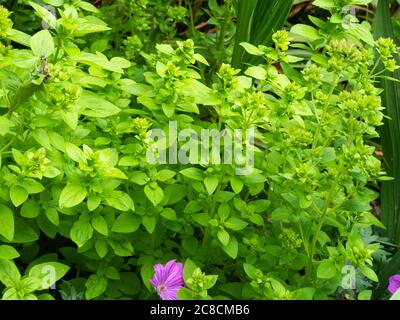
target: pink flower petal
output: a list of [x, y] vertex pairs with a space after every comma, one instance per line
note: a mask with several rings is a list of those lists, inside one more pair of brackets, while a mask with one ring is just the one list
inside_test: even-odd
[[157, 292], [163, 300], [177, 300], [177, 293], [180, 289], [184, 287], [183, 274], [183, 267], [182, 263], [177, 263], [175, 259], [174, 259], [167, 262], [165, 266], [161, 264], [157, 264], [153, 267], [155, 272], [153, 278], [149, 280], [151, 285], [155, 288]]
[[400, 274], [396, 275], [393, 275], [393, 276], [389, 278], [389, 284], [388, 289], [392, 294], [396, 293], [397, 290], [400, 289]]

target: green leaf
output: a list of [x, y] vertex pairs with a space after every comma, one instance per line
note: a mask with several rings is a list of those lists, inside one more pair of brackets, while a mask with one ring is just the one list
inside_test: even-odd
[[86, 282], [85, 285], [87, 289], [85, 293], [86, 300], [90, 300], [100, 296], [100, 295], [104, 293], [107, 288], [107, 282], [105, 278], [98, 275], [91, 275]]
[[233, 191], [237, 194], [241, 192], [243, 188], [244, 184], [242, 180], [237, 177], [234, 176], [230, 178], [230, 184], [232, 188]]
[[7, 33], [7, 38], [19, 44], [21, 44], [27, 47], [30, 47], [31, 40], [31, 36], [21, 31], [14, 29], [10, 29]]
[[188, 202], [188, 203], [185, 207], [183, 211], [185, 212], [183, 213], [193, 213], [198, 212], [203, 209], [204, 205], [204, 201], [200, 200], [192, 200]]
[[254, 211], [260, 213], [265, 212], [265, 210], [267, 210], [271, 203], [271, 201], [267, 200], [258, 200], [254, 201]]
[[230, 236], [228, 232], [224, 229], [221, 229], [217, 232], [217, 236], [220, 241], [221, 242], [223, 246], [227, 246], [229, 243]]
[[337, 5], [335, 1], [333, 0], [315, 0], [313, 3], [313, 5], [324, 9], [329, 10], [336, 7]]
[[375, 282], [377, 282], [379, 281], [377, 276], [375, 272], [370, 268], [364, 265], [359, 267], [361, 268], [360, 269], [363, 274], [369, 279]]
[[265, 80], [268, 76], [268, 72], [263, 67], [253, 66], [254, 67], [250, 67], [245, 71], [245, 75], [247, 75], [256, 79], [261, 80]]
[[79, 105], [85, 108], [81, 113], [84, 115], [95, 118], [106, 118], [117, 114], [122, 110], [107, 100], [97, 95], [87, 94], [83, 94], [79, 100]]
[[64, 0], [44, 0], [42, 1], [53, 6], [58, 7], [62, 6], [64, 4]]
[[140, 217], [137, 216], [132, 213], [123, 213], [117, 217], [114, 221], [112, 227], [112, 231], [119, 233], [132, 233], [139, 229], [140, 225], [141, 225], [141, 221]]
[[10, 209], [5, 206], [0, 204], [0, 235], [4, 237], [7, 241], [12, 241], [14, 237], [14, 217], [13, 213]]
[[[129, 68], [131, 63], [127, 60], [122, 58], [116, 57], [113, 58], [109, 61], [105, 55], [98, 52], [95, 54], [93, 54], [82, 51], [79, 54], [72, 57], [75, 61], [102, 69], [122, 74], [124, 68]], [[108, 30], [107, 26], [99, 25], [98, 24], [94, 26], [96, 30], [87, 30], [83, 29], [81, 33], [84, 34], [88, 31], [95, 32], [103, 30]]]
[[95, 245], [95, 249], [97, 253], [101, 259], [105, 257], [109, 251], [107, 243], [105, 240], [96, 240]]
[[174, 50], [171, 45], [165, 44], [156, 44], [156, 48], [159, 52], [166, 53], [164, 54], [170, 55], [174, 53]]
[[38, 297], [39, 300], [48, 301], [54, 301], [55, 299], [51, 294], [45, 293], [44, 294], [40, 294]]
[[303, 24], [296, 24], [291, 28], [290, 32], [295, 35], [298, 35], [299, 39], [303, 40], [303, 39], [307, 42], [311, 43], [321, 38], [317, 29], [311, 26]]
[[40, 193], [45, 190], [44, 186], [42, 184], [35, 180], [30, 178], [26, 178], [22, 180], [24, 181], [23, 182], [21, 186], [30, 194], [35, 194]]
[[93, 211], [97, 209], [99, 206], [102, 200], [101, 198], [92, 194], [88, 196], [87, 201], [87, 206], [89, 211]]
[[130, 181], [131, 181], [136, 184], [141, 185], [145, 185], [150, 179], [147, 175], [146, 173], [139, 171], [135, 171], [131, 173]]
[[47, 9], [36, 3], [29, 1], [29, 5], [33, 7], [35, 11], [36, 15], [38, 15], [43, 21], [44, 22], [53, 29], [55, 29], [57, 20], [55, 16], [49, 11]]
[[129, 83], [121, 84], [120, 88], [124, 91], [125, 91], [133, 95], [138, 96], [154, 97], [155, 93], [154, 94], [154, 89], [150, 86], [145, 84], [137, 83], [131, 82], [133, 83]]
[[204, 184], [206, 188], [209, 195], [212, 195], [216, 189], [219, 183], [219, 181], [217, 177], [215, 176], [207, 176], [204, 180]]
[[59, 216], [58, 211], [54, 208], [48, 208], [45, 210], [45, 214], [48, 219], [53, 225], [58, 226], [59, 224]]
[[[94, 13], [98, 13], [100, 11], [94, 5], [88, 2], [84, 1], [80, 1], [78, 4], [79, 7], [84, 10], [90, 12]], [[57, 0], [55, 1], [59, 1], [61, 0]]]
[[77, 112], [72, 112], [60, 111], [61, 118], [62, 118], [65, 123], [66, 124], [73, 130], [75, 130], [77, 128], [79, 119], [79, 113]]
[[257, 47], [249, 43], [243, 42], [239, 44], [246, 50], [246, 52], [252, 55], [262, 56], [265, 53], [262, 51]]
[[[94, 21], [97, 23], [93, 23], [89, 20], [84, 18], [80, 20], [80, 21], [76, 26], [76, 27], [73, 31], [73, 35], [76, 37], [81, 37], [91, 33], [101, 32], [111, 30], [111, 28], [107, 27], [104, 23], [100, 23], [100, 21]], [[113, 65], [111, 61], [110, 65]]]
[[[205, 105], [214, 105], [220, 103], [219, 99], [212, 90], [198, 80], [190, 78], [185, 79], [180, 81], [181, 86], [179, 90], [181, 94], [185, 96], [193, 99], [195, 104], [200, 104]], [[189, 112], [200, 113], [196, 105], [191, 110], [187, 109], [192, 105], [188, 104], [186, 107], [186, 111]]]
[[249, 216], [249, 220], [253, 223], [257, 225], [260, 225], [261, 226], [265, 224], [264, 221], [263, 217], [261, 215], [257, 214], [252, 214]]
[[151, 216], [144, 216], [142, 220], [142, 222], [144, 226], [150, 235], [151, 234], [154, 232], [156, 226], [156, 222], [157, 222], [155, 217]]
[[65, 149], [68, 156], [74, 161], [78, 163], [85, 163], [86, 165], [87, 161], [86, 158], [82, 150], [75, 145], [71, 143], [66, 143], [65, 145]]
[[209, 64], [207, 60], [201, 55], [197, 53], [195, 53], [194, 56], [193, 56], [195, 60], [207, 66], [209, 66]]
[[229, 216], [231, 212], [230, 205], [225, 202], [226, 203], [222, 203], [218, 208], [218, 215], [221, 221], [225, 221]]
[[237, 239], [233, 236], [230, 236], [229, 242], [227, 246], [224, 246], [222, 247], [225, 252], [233, 259], [236, 259], [238, 252], [238, 243]]
[[187, 178], [199, 181], [203, 181], [204, 179], [204, 172], [201, 170], [197, 168], [188, 168], [180, 171], [181, 174]]
[[17, 250], [15, 250], [12, 246], [6, 245], [0, 245], [0, 259], [10, 260], [18, 258], [20, 255]]
[[15, 287], [19, 281], [21, 277], [20, 273], [14, 262], [8, 260], [0, 259], [0, 282], [1, 282], [7, 287]]
[[102, 215], [97, 215], [93, 217], [91, 222], [94, 229], [95, 230], [101, 234], [105, 236], [108, 236], [108, 228], [107, 223], [105, 219]]
[[12, 186], [10, 189], [10, 196], [11, 200], [15, 207], [18, 207], [28, 199], [29, 195], [27, 191], [25, 189], [18, 186]]
[[245, 263], [243, 264], [244, 270], [245, 272], [250, 279], [257, 279], [259, 277], [260, 271], [254, 266], [251, 264]]
[[60, 195], [59, 202], [59, 206], [62, 208], [70, 208], [78, 205], [83, 202], [87, 195], [87, 193], [86, 189], [79, 185], [71, 184], [69, 184], [65, 186]]
[[165, 208], [160, 214], [162, 217], [168, 220], [174, 221], [178, 219], [177, 218], [175, 210], [171, 208]]
[[0, 116], [0, 136], [4, 136], [7, 134], [12, 132], [11, 129], [15, 126], [13, 122], [8, 119], [4, 116]]
[[66, 265], [56, 262], [47, 262], [39, 264], [32, 267], [29, 271], [29, 276], [40, 280], [40, 284], [39, 288], [43, 290], [51, 287], [54, 283], [62, 278], [69, 271], [70, 267]]
[[150, 279], [152, 278], [154, 274], [154, 270], [153, 265], [154, 265], [153, 260], [152, 258], [146, 258], [146, 260], [142, 266], [140, 272], [142, 280], [147, 289], [152, 292], [154, 290], [150, 283]]
[[176, 172], [171, 170], [170, 170], [165, 169], [158, 172], [156, 177], [158, 181], [164, 182], [169, 180], [173, 178], [176, 174]]
[[186, 283], [190, 278], [191, 279], [194, 272], [197, 268], [196, 264], [190, 259], [186, 259], [185, 264], [184, 262], [183, 273], [183, 277]]
[[73, 226], [70, 233], [71, 240], [75, 242], [78, 246], [78, 247], [82, 247], [85, 243], [91, 239], [93, 235], [93, 228], [89, 222], [87, 221], [79, 220], [74, 222]]
[[225, 226], [230, 229], [235, 231], [239, 231], [242, 230], [247, 227], [248, 223], [236, 217], [231, 217], [225, 222]]
[[321, 279], [329, 279], [335, 277], [336, 275], [337, 270], [334, 263], [330, 260], [327, 259], [322, 261], [321, 262], [318, 267], [317, 272], [317, 277]]
[[185, 288], [181, 288], [177, 293], [177, 297], [182, 300], [193, 300], [194, 293], [193, 291], [189, 289], [184, 287]]
[[358, 295], [357, 300], [371, 300], [372, 294], [372, 290], [365, 290], [361, 291]]
[[192, 216], [193, 220], [202, 226], [206, 227], [207, 226], [208, 226], [210, 218], [208, 214], [206, 213], [193, 213]]
[[29, 222], [24, 219], [15, 219], [15, 231], [13, 239], [13, 243], [31, 243], [37, 241], [39, 238], [39, 233], [37, 228], [33, 228], [36, 227], [36, 226]]
[[33, 35], [30, 42], [33, 53], [38, 57], [44, 55], [48, 57], [49, 56], [54, 52], [54, 44], [53, 39], [49, 31], [47, 30], [42, 30]]
[[106, 268], [105, 275], [108, 279], [115, 280], [120, 280], [120, 274], [116, 267], [110, 266]]
[[307, 288], [301, 288], [294, 291], [293, 291], [292, 295], [293, 293], [292, 299], [297, 300], [312, 300], [314, 296], [316, 289], [314, 288], [309, 287]]
[[204, 288], [206, 290], [210, 289], [215, 286], [216, 283], [218, 279], [218, 275], [208, 275], [205, 277]]
[[153, 188], [148, 185], [147, 184], [144, 188], [144, 191], [148, 199], [151, 201], [154, 206], [156, 206], [161, 203], [162, 199], [163, 201], [164, 194], [163, 190], [158, 186], [157, 186], [154, 188]]
[[109, 197], [105, 199], [106, 204], [121, 211], [127, 211], [131, 210], [134, 211], [135, 209], [134, 203], [130, 196], [128, 194], [121, 191], [113, 191]]
[[100, 172], [102, 176], [107, 177], [115, 178], [124, 180], [127, 179], [128, 179], [124, 172], [121, 170], [117, 168], [111, 167], [106, 167], [108, 168], [103, 168], [99, 169], [99, 173]]
[[[40, 280], [34, 277], [31, 277], [27, 276], [29, 277], [24, 277], [19, 284], [20, 290], [24, 292], [25, 292], [24, 298], [22, 299], [28, 299], [27, 296], [28, 295], [33, 292], [41, 288]], [[33, 297], [31, 298], [36, 300], [36, 295], [34, 299]]]
[[20, 298], [16, 289], [17, 288], [12, 287], [5, 289], [2, 298], [2, 300], [19, 300]]
[[374, 46], [374, 39], [371, 33], [371, 27], [369, 23], [365, 21], [364, 21], [360, 24], [356, 24], [347, 30], [348, 33], [354, 35], [356, 38], [361, 40], [371, 46]]
[[364, 200], [353, 199], [349, 199], [342, 204], [341, 209], [344, 210], [354, 212], [366, 211], [370, 211], [372, 209], [368, 202], [362, 201]]

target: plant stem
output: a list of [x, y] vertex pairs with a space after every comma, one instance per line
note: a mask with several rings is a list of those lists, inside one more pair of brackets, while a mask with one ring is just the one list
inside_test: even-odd
[[3, 152], [4, 151], [14, 143], [17, 138], [17, 136], [14, 136], [5, 146], [0, 149], [0, 156]]
[[216, 63], [215, 68], [216, 71], [223, 62], [225, 57], [225, 45], [226, 27], [226, 21], [224, 20], [221, 24], [221, 29], [219, 34], [218, 43], [219, 56]]
[[193, 4], [189, 3], [188, 7], [190, 19], [190, 27], [191, 31], [192, 39], [195, 40], [195, 27], [193, 13], [192, 5]]
[[318, 222], [317, 229], [314, 233], [314, 236], [312, 240], [311, 245], [309, 252], [309, 256], [308, 263], [306, 269], [306, 280], [307, 282], [310, 278], [312, 270], [313, 256], [314, 258], [316, 244], [318, 237], [323, 225], [326, 216], [328, 211], [330, 202], [333, 195], [335, 191], [335, 183], [333, 183], [333, 186], [330, 191], [326, 199], [323, 210]]
[[331, 97], [337, 85], [337, 78], [335, 77], [334, 81], [331, 88], [326, 102], [324, 106], [322, 115], [319, 123], [317, 129], [313, 142], [312, 147], [314, 149], [316, 148], [321, 131], [323, 125], [323, 121], [325, 120], [326, 115], [330, 100]]

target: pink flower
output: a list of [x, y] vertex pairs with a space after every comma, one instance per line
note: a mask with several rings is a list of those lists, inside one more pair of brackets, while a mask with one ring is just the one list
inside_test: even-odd
[[396, 275], [394, 275], [389, 278], [389, 283], [388, 290], [393, 294], [395, 294], [398, 289], [400, 289], [400, 274]]
[[161, 264], [156, 264], [154, 267], [155, 273], [153, 279], [150, 279], [150, 284], [155, 288], [157, 293], [161, 298], [163, 300], [178, 300], [177, 293], [180, 289], [184, 287], [183, 274], [183, 266], [181, 263], [177, 263], [176, 260], [171, 260], [164, 266]]

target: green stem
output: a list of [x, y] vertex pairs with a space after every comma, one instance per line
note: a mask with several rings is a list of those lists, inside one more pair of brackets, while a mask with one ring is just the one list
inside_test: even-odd
[[317, 128], [316, 134], [315, 134], [312, 146], [313, 150], [316, 147], [318, 142], [322, 127], [323, 127], [323, 123], [325, 119], [327, 111], [330, 101], [330, 99], [337, 85], [337, 78], [335, 77], [334, 81], [331, 88], [326, 102], [324, 106], [320, 121]]
[[320, 217], [318, 223], [317, 228], [314, 234], [311, 244], [308, 257], [309, 257], [308, 262], [306, 268], [306, 281], [308, 282], [310, 278], [312, 270], [313, 259], [314, 257], [316, 245], [320, 231], [321, 231], [324, 221], [328, 211], [332, 196], [334, 195], [335, 189], [335, 183], [333, 183], [333, 186], [330, 191], [327, 197]]
[[188, 7], [190, 19], [190, 27], [191, 31], [192, 39], [195, 40], [195, 29], [193, 13], [192, 5], [193, 4], [189, 3]]
[[[320, 217], [318, 223], [316, 231], [314, 232], [314, 236], [312, 240], [310, 249], [308, 257], [309, 257], [307, 266], [306, 267], [306, 282], [308, 282], [311, 276], [313, 260], [315, 252], [316, 245], [319, 235], [319, 234], [322, 229], [325, 218], [328, 212], [330, 203], [331, 203], [332, 199], [336, 193], [336, 188], [340, 175], [339, 173], [334, 179], [332, 186], [326, 199], [322, 210], [321, 212], [317, 206], [314, 208], [320, 213]], [[338, 171], [340, 173], [344, 169], [344, 165], [341, 164]], [[336, 208], [338, 207], [333, 207]]]
[[219, 35], [218, 44], [219, 52], [219, 58], [218, 58], [216, 63], [215, 70], [217, 70], [219, 66], [223, 63], [225, 56], [225, 45], [226, 27], [226, 21], [224, 20], [221, 24], [221, 29]]
[[304, 248], [306, 252], [307, 256], [309, 256], [309, 251], [306, 240], [304, 234], [302, 224], [299, 218], [298, 224], [300, 233], [303, 243]]
[[17, 136], [14, 136], [5, 146], [0, 149], [0, 156], [3, 152], [4, 151], [14, 143], [17, 138]]
[[[219, 183], [214, 193], [213, 199], [210, 207], [209, 214], [210, 219], [213, 219], [215, 215], [216, 204], [217, 204], [216, 194], [223, 189], [225, 189], [226, 185], [223, 185], [223, 182]], [[207, 244], [209, 236], [209, 227], [206, 227], [206, 229], [203, 237], [202, 244], [204, 246]], [[222, 181], [224, 180], [225, 174], [223, 173]]]
[[65, 46], [64, 45], [63, 40], [60, 38], [59, 37], [60, 42], [59, 47], [58, 45], [54, 56], [54, 62], [55, 64], [58, 60], [58, 57], [61, 47]]

